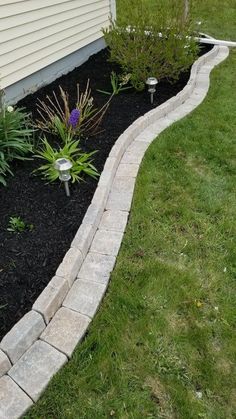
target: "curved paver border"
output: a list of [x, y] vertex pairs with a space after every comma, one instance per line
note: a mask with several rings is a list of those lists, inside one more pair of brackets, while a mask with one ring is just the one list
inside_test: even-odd
[[197, 60], [192, 67], [189, 81], [182, 91], [166, 102], [137, 119], [117, 140], [107, 159], [96, 190], [91, 203], [69, 249], [54, 276], [35, 302], [31, 310], [5, 335], [0, 344], [0, 417], [7, 419], [19, 418], [39, 397], [52, 377], [70, 358], [77, 344], [83, 337], [105, 293], [122, 240], [131, 206], [136, 177], [143, 157], [150, 143], [166, 128], [189, 113], [203, 101], [209, 88], [209, 75], [212, 69], [227, 57], [229, 52], [227, 47], [215, 46], [212, 50]]

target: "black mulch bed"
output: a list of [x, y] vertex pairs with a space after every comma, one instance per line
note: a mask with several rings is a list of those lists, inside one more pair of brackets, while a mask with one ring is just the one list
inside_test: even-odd
[[[64, 255], [68, 249], [90, 203], [98, 181], [88, 178], [83, 182], [71, 186], [71, 197], [67, 198], [60, 183], [47, 184], [31, 172], [39, 165], [39, 159], [31, 161], [15, 163], [13, 167], [14, 177], [9, 177], [7, 188], [0, 187], [0, 326], [0, 340], [28, 310], [53, 276]], [[152, 108], [147, 92], [137, 93], [131, 89], [114, 97], [101, 126], [103, 131], [94, 137], [81, 141], [81, 145], [84, 150], [98, 150], [94, 160], [95, 167], [101, 172], [107, 157], [114, 143], [121, 133], [134, 121]], [[69, 93], [71, 109], [76, 101], [76, 83], [80, 83], [82, 92], [89, 77], [93, 95], [96, 106], [100, 106], [107, 100], [107, 96], [98, 93], [96, 89], [110, 90], [110, 74], [112, 70], [119, 72], [118, 68], [112, 64], [107, 62], [107, 51], [105, 50], [90, 58], [86, 63], [21, 101], [18, 105], [23, 106], [32, 113], [34, 119], [37, 115], [36, 108], [36, 98], [45, 99], [45, 95], [51, 95], [53, 90], [57, 93], [59, 84]], [[159, 84], [153, 107], [158, 106], [182, 90], [189, 78], [189, 70], [181, 75], [180, 79], [174, 85], [164, 81]], [[20, 216], [26, 223], [33, 224], [33, 230], [17, 234], [8, 232], [7, 228], [10, 216]], [[200, 54], [206, 53], [210, 48], [204, 45]]]

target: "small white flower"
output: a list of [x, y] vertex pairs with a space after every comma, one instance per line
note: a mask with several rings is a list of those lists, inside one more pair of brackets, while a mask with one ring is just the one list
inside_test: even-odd
[[214, 308], [217, 312], [219, 310], [218, 306], [215, 306]]
[[203, 398], [202, 397], [202, 392], [198, 391], [197, 393], [196, 391], [196, 397], [199, 399]]
[[227, 270], [226, 266], [223, 271], [225, 273]]
[[12, 106], [8, 106], [7, 109], [8, 112], [10, 113], [14, 111], [14, 108]]
[[199, 21], [196, 23], [200, 26], [202, 23], [203, 22]]

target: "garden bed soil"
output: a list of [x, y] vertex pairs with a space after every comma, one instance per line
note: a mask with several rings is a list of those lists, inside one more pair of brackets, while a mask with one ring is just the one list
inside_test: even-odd
[[[37, 159], [14, 163], [12, 168], [15, 176], [7, 178], [7, 188], [0, 186], [0, 336], [0, 340], [24, 314], [31, 309], [33, 303], [53, 276], [69, 247], [90, 203], [97, 185], [97, 180], [87, 177], [84, 182], [71, 185], [71, 197], [67, 199], [62, 185], [58, 182], [48, 184], [32, 172], [41, 162]], [[153, 106], [151, 106], [149, 94], [145, 91], [139, 93], [132, 90], [125, 91], [114, 97], [102, 122], [101, 131], [93, 137], [81, 140], [82, 149], [88, 151], [97, 150], [94, 160], [94, 164], [100, 173], [113, 145], [121, 133], [134, 121], [140, 116], [169, 99], [183, 89], [189, 78], [190, 70], [182, 73], [178, 81], [172, 84], [167, 81], [163, 81], [158, 84]], [[82, 92], [85, 88], [89, 77], [93, 96], [96, 107], [104, 104], [108, 97], [96, 91], [96, 89], [110, 90], [110, 75], [112, 70], [120, 74], [120, 69], [107, 61], [107, 50], [103, 50], [89, 59], [86, 63], [33, 94], [29, 95], [17, 104], [32, 112], [33, 119], [38, 117], [36, 106], [37, 99], [45, 100], [46, 95], [52, 95], [53, 90], [59, 94], [59, 85], [69, 93], [71, 109], [75, 106], [77, 92], [75, 84], [79, 84]], [[9, 232], [7, 229], [10, 216], [20, 216], [26, 223], [34, 225], [32, 231], [25, 231], [19, 234]], [[201, 56], [212, 48], [204, 45], [201, 49]]]

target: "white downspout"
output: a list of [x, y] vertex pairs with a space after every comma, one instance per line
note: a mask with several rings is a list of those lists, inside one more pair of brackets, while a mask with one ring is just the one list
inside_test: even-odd
[[110, 0], [110, 7], [111, 17], [112, 21], [115, 21], [116, 19], [116, 0]]

